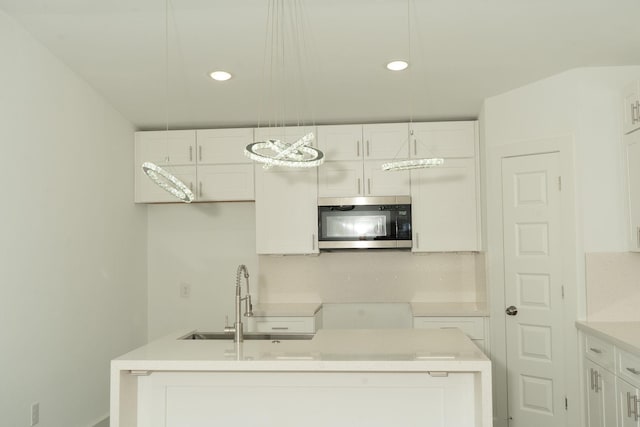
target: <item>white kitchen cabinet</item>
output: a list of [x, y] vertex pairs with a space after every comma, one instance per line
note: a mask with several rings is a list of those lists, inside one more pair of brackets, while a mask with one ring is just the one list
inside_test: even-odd
[[322, 327], [321, 316], [318, 312], [313, 316], [255, 316], [250, 321], [250, 329], [255, 332], [292, 333], [314, 333]]
[[344, 161], [326, 162], [318, 168], [318, 197], [346, 197], [369, 196], [397, 196], [410, 195], [410, 176], [409, 171], [383, 171], [381, 166], [385, 161], [376, 160], [368, 161], [354, 160], [356, 161]]
[[615, 427], [617, 423], [615, 376], [603, 367], [586, 358], [582, 369], [585, 375], [586, 393], [585, 399], [587, 414], [587, 427]]
[[589, 427], [640, 427], [639, 415], [640, 411], [639, 403], [640, 395], [638, 388], [640, 388], [640, 356], [620, 348], [601, 336], [597, 337], [583, 330], [580, 334], [582, 346], [583, 397], [585, 402], [585, 424]]
[[485, 330], [485, 317], [463, 316], [458, 317], [440, 316], [413, 316], [413, 327], [417, 329], [459, 329], [473, 341], [479, 348], [485, 352], [488, 350], [485, 340], [486, 339]]
[[171, 131], [158, 131], [136, 132], [135, 137], [135, 152], [136, 162], [142, 164], [142, 162], [152, 162], [159, 166], [186, 165], [195, 165], [196, 161], [195, 153], [196, 149], [196, 132], [193, 130], [173, 130]]
[[244, 155], [244, 150], [247, 145], [253, 142], [253, 129], [241, 128], [237, 129], [213, 129], [197, 131], [197, 176], [196, 201], [233, 201], [254, 200], [254, 169], [251, 160]]
[[410, 179], [408, 171], [383, 171], [380, 166], [387, 161], [408, 158], [407, 123], [396, 124], [342, 125], [318, 126], [318, 146], [325, 155], [325, 163], [319, 167], [318, 192], [319, 197], [395, 196], [410, 194]]
[[142, 203], [177, 202], [177, 199], [159, 187], [142, 172], [140, 165], [146, 161], [150, 161], [162, 167], [179, 179], [193, 191], [196, 201], [233, 201], [254, 199], [254, 188], [253, 167], [251, 161], [243, 154], [245, 146], [253, 141], [253, 129], [214, 129], [212, 130], [164, 131], [136, 132], [135, 160], [136, 165], [135, 176], [136, 185], [135, 202]]
[[630, 251], [640, 252], [640, 132], [635, 132], [624, 137], [627, 160], [627, 174], [628, 196], [629, 203]]
[[276, 139], [289, 144], [295, 143], [298, 140], [309, 133], [314, 133], [314, 139], [309, 144], [310, 146], [317, 147], [318, 143], [317, 130], [315, 126], [287, 126], [285, 127], [263, 127], [254, 129], [254, 142], [261, 142], [270, 139]]
[[625, 381], [618, 378], [616, 383], [617, 393], [617, 412], [619, 421], [617, 425], [620, 427], [638, 427], [640, 424], [638, 413], [639, 410], [638, 405], [640, 398], [640, 390], [635, 386]]
[[317, 168], [307, 168], [295, 169], [274, 167], [266, 170], [259, 164], [255, 164], [255, 171], [256, 241], [257, 254], [318, 254], [317, 231]]
[[354, 125], [326, 125], [317, 127], [317, 146], [325, 154], [325, 161], [337, 161], [360, 160], [364, 159], [363, 140], [363, 125], [356, 124]]
[[407, 159], [409, 155], [408, 123], [383, 123], [381, 124], [347, 125], [336, 125], [318, 126], [318, 146], [324, 153], [327, 161], [357, 160], [358, 159], [373, 160], [396, 159]]
[[624, 88], [623, 95], [623, 129], [625, 134], [630, 133], [640, 128], [640, 81], [636, 81], [631, 83]]
[[[135, 203], [171, 203], [179, 201], [176, 197], [167, 192], [146, 176], [141, 167], [137, 167], [135, 171]], [[195, 166], [165, 166], [163, 167], [182, 182], [195, 194], [195, 190], [197, 179]]]
[[446, 158], [443, 166], [411, 170], [412, 223], [413, 233], [413, 252], [479, 251], [481, 247], [480, 238], [479, 197], [477, 162], [475, 158], [466, 158], [456, 159]]
[[253, 142], [253, 129], [249, 128], [232, 128], [230, 129], [209, 129], [196, 131], [197, 141], [197, 162], [200, 164], [249, 164], [253, 162], [244, 155], [244, 150], [247, 145]]
[[141, 167], [144, 162], [153, 162], [178, 178], [194, 192], [197, 180], [195, 158], [196, 146], [196, 132], [190, 130], [184, 131], [159, 131], [139, 132], [135, 133], [134, 150], [134, 178], [135, 184], [134, 199], [136, 203], [162, 203], [177, 202], [176, 198], [157, 185], [145, 175]]
[[363, 148], [364, 158], [368, 160], [378, 160], [391, 159], [398, 160], [407, 159], [409, 155], [409, 134], [408, 123], [384, 123], [382, 124], [367, 124], [363, 125], [363, 135], [364, 143]]
[[432, 157], [443, 158], [474, 158], [476, 154], [477, 126], [477, 121], [449, 121], [447, 122], [435, 122], [413, 123], [410, 126], [410, 154], [412, 158], [428, 158]]
[[197, 186], [195, 192], [197, 201], [247, 201], [254, 200], [254, 168], [252, 164], [224, 164], [220, 165], [198, 165], [197, 170]]

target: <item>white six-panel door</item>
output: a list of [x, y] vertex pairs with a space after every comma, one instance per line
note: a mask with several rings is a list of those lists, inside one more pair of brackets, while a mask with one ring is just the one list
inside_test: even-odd
[[565, 395], [562, 346], [563, 299], [561, 278], [560, 205], [559, 158], [558, 152], [506, 158], [502, 159], [505, 296], [506, 332], [509, 426], [514, 427], [559, 427], [565, 425]]

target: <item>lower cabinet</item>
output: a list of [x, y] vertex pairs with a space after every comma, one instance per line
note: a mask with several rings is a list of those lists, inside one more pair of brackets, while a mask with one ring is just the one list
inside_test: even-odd
[[[635, 427], [640, 426], [638, 411], [638, 406], [639, 392], [638, 388], [621, 379], [617, 379], [617, 410], [619, 423], [618, 424], [619, 427]], [[594, 425], [596, 424], [590, 424], [590, 427]]]
[[614, 374], [608, 371], [601, 366], [586, 358], [583, 369], [585, 374], [585, 384], [588, 386], [586, 390], [587, 422], [587, 427], [605, 427], [609, 426], [613, 427], [617, 425], [616, 395], [615, 380]]
[[413, 321], [413, 327], [417, 329], [427, 329], [431, 328], [442, 329], [457, 328], [466, 334], [483, 352], [488, 353], [488, 348], [485, 333], [485, 317], [467, 317], [463, 316], [457, 317], [443, 317], [421, 316], [414, 316]]
[[585, 413], [585, 426], [590, 427], [640, 427], [640, 356], [620, 348], [600, 336], [595, 337], [583, 331], [581, 335], [582, 349], [583, 394]]
[[253, 332], [266, 332], [299, 333], [315, 333], [321, 326], [321, 318], [318, 314], [314, 316], [256, 316], [252, 318], [249, 324], [249, 329]]

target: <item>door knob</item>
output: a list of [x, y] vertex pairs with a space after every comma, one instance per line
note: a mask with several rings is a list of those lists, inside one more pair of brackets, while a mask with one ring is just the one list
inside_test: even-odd
[[507, 307], [505, 311], [507, 315], [512, 316], [513, 316], [517, 315], [518, 311], [517, 307], [516, 307], [512, 305], [512, 306]]

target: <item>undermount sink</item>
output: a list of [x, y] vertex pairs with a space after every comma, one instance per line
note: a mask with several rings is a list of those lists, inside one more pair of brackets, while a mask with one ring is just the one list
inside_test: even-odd
[[[256, 333], [249, 332], [243, 334], [244, 340], [258, 340], [271, 341], [294, 340], [310, 340], [316, 335], [313, 333]], [[182, 340], [234, 340], [234, 333], [218, 332], [192, 332], [180, 338]]]

